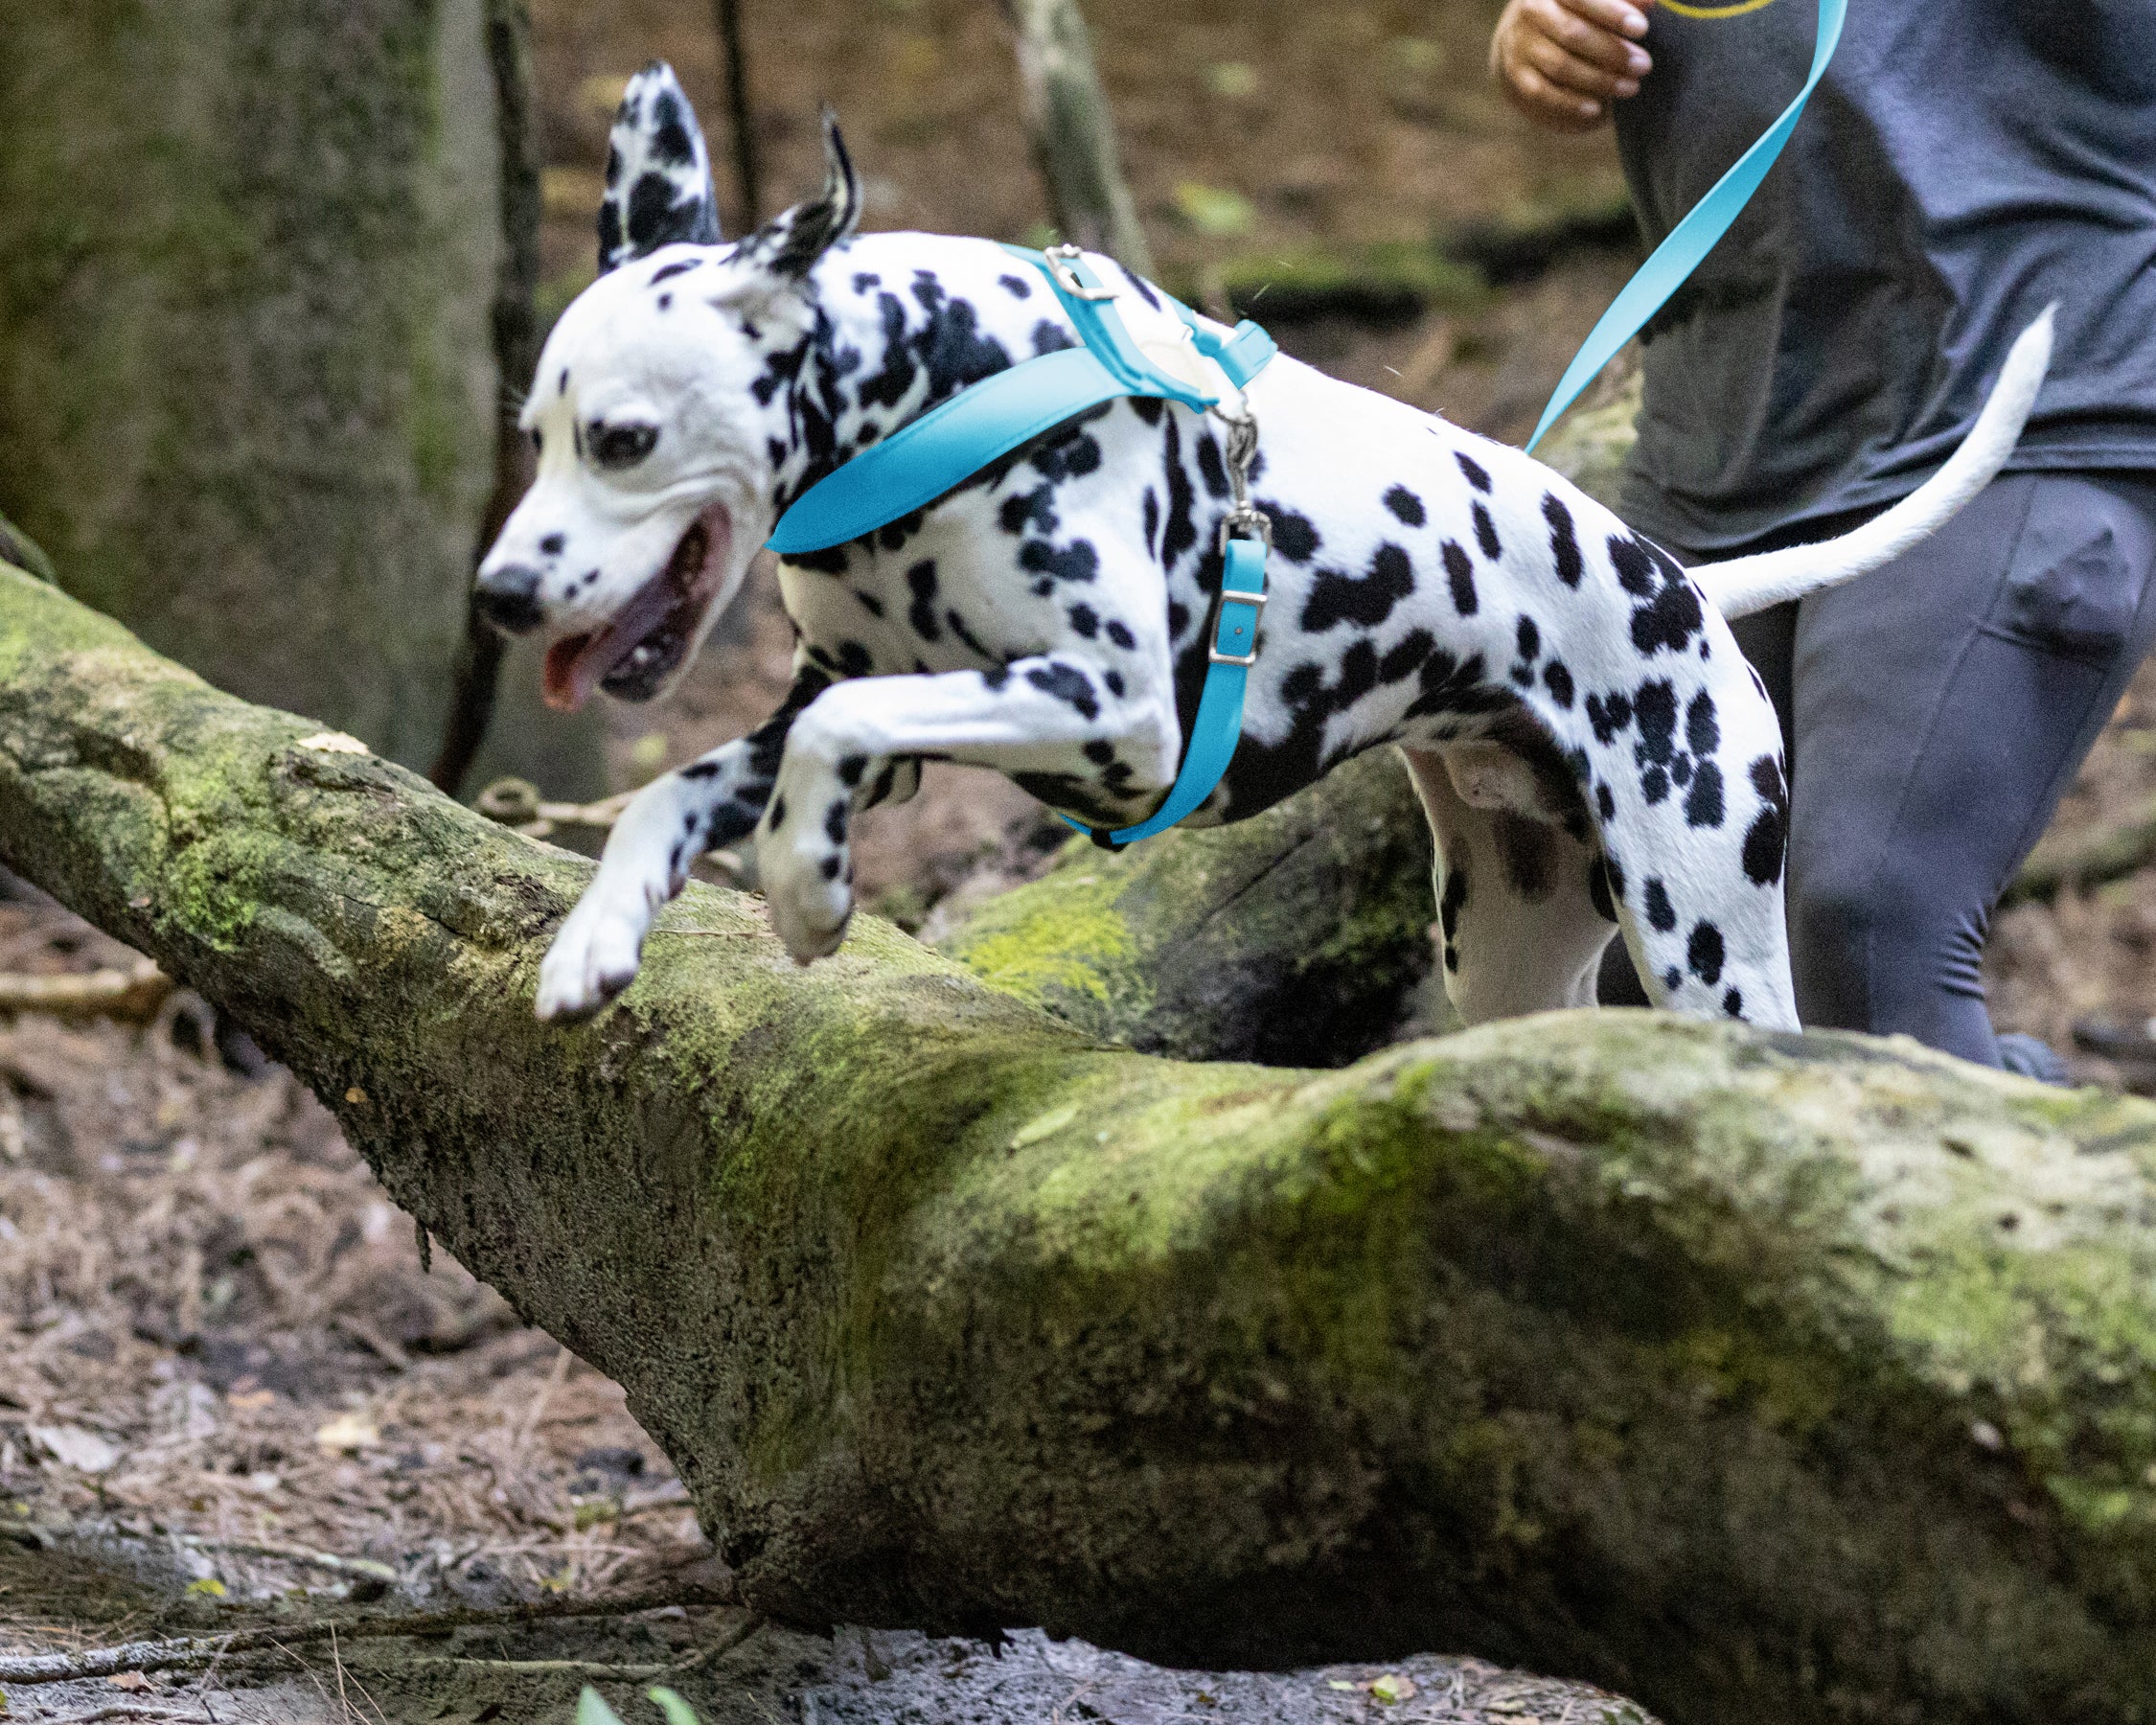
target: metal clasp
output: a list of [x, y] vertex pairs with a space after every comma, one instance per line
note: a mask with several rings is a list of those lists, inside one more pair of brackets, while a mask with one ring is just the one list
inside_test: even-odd
[[1101, 302], [1112, 300], [1118, 296], [1116, 290], [1109, 288], [1088, 288], [1078, 279], [1071, 265], [1083, 257], [1082, 249], [1075, 242], [1047, 247], [1044, 253], [1051, 278], [1062, 291], [1070, 297], [1088, 302]]

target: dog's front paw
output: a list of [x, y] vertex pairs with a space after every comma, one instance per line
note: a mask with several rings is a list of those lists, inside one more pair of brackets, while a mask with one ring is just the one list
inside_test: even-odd
[[536, 1007], [538, 1019], [548, 1022], [571, 1022], [594, 1015], [628, 987], [638, 970], [644, 923], [603, 907], [587, 894], [564, 923], [541, 963]]
[[844, 939], [854, 908], [849, 868], [844, 867], [844, 856], [807, 856], [789, 850], [776, 869], [768, 854], [764, 859], [764, 883], [772, 927], [795, 963], [806, 965], [836, 951]]

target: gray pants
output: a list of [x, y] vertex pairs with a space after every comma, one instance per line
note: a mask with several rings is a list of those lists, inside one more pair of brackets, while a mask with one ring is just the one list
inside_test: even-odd
[[[1995, 482], [1938, 534], [1892, 564], [1844, 587], [1738, 622], [1735, 634], [1763, 678], [1781, 719], [1793, 787], [1787, 904], [1797, 1004], [1806, 1026], [1908, 1033], [1931, 1046], [1988, 1066], [2000, 1064], [1980, 971], [1991, 908], [2040, 835], [2156, 634], [2156, 473], [2012, 473]], [[1605, 969], [1604, 1000], [1622, 998], [1638, 981]], [[1807, 523], [1802, 539], [1829, 538], [1854, 522]]]

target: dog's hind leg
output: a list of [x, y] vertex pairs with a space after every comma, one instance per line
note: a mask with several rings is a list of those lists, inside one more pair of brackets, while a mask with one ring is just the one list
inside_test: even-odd
[[1402, 748], [1434, 835], [1441, 959], [1448, 997], [1469, 1025], [1537, 1011], [1593, 1005], [1600, 956], [1617, 925], [1597, 851], [1534, 812], [1535, 779], [1524, 767], [1514, 773], [1496, 746], [1473, 745], [1444, 748]]
[[783, 706], [757, 730], [654, 781], [630, 803], [608, 836], [596, 876], [557, 933], [540, 967], [536, 1011], [541, 1020], [575, 1019], [594, 1013], [627, 987], [636, 973], [643, 941], [658, 910], [685, 886], [692, 862], [708, 850], [741, 840], [754, 830], [770, 796], [788, 732], [801, 712], [832, 680], [811, 668], [800, 673]]

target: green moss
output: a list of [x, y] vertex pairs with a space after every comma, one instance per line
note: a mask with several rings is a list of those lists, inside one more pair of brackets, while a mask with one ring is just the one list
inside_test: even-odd
[[1127, 884], [1123, 871], [1087, 857], [1066, 863], [1044, 883], [999, 896], [975, 914], [952, 942], [952, 955], [982, 979], [1035, 1004], [1067, 1007], [1084, 1000], [1107, 1007], [1113, 992], [1121, 1012], [1143, 1012], [1142, 980], [1129, 974], [1135, 947], [1118, 902]]

